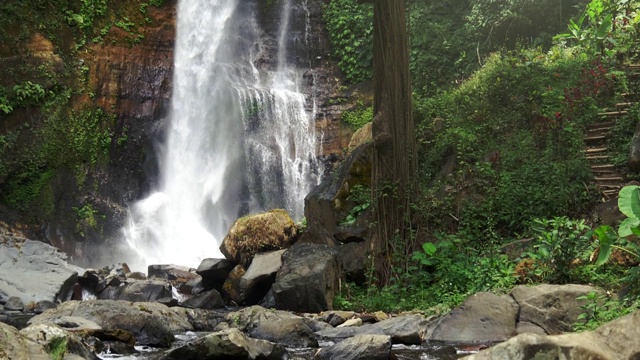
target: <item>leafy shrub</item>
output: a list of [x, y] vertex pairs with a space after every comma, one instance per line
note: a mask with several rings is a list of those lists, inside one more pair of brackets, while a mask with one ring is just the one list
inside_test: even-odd
[[323, 16], [333, 47], [333, 55], [338, 61], [338, 65], [345, 75], [346, 79], [354, 84], [372, 78], [373, 44], [372, 38], [373, 30], [373, 7], [369, 4], [360, 4], [355, 0], [331, 0], [325, 7]]
[[373, 106], [366, 106], [360, 101], [355, 108], [351, 110], [347, 110], [342, 113], [342, 119], [347, 123], [355, 130], [360, 128], [369, 122], [373, 120]]

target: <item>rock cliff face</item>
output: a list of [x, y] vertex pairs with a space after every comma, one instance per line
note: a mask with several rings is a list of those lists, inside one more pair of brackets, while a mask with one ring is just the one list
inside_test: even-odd
[[[156, 149], [163, 141], [163, 130], [171, 99], [177, 0], [166, 0], [159, 8], [142, 2], [111, 1], [105, 18], [94, 24], [94, 32], [103, 36], [97, 41], [85, 35], [67, 18], [57, 29], [29, 30], [30, 37], [0, 44], [0, 87], [0, 106], [4, 95], [12, 101], [11, 87], [31, 81], [42, 86], [46, 94], [72, 89], [66, 97], [58, 96], [53, 100], [65, 99], [51, 106], [48, 94], [35, 103], [22, 102], [9, 114], [0, 114], [0, 220], [32, 238], [40, 238], [65, 251], [73, 262], [86, 266], [96, 266], [113, 262], [118, 258], [120, 230], [126, 218], [128, 205], [146, 195], [157, 183], [158, 169]], [[340, 86], [339, 73], [329, 58], [330, 46], [322, 18], [323, 0], [291, 0], [295, 10], [290, 19], [294, 29], [289, 37], [289, 60], [304, 68], [304, 93], [315, 94], [307, 99], [308, 110], [315, 109], [319, 152], [328, 167], [342, 158], [352, 132], [343, 126], [339, 117], [345, 105], [336, 104]], [[259, 22], [267, 38], [265, 46], [268, 50], [261, 61], [264, 66], [272, 65], [280, 23], [278, 2], [251, 0], [260, 10]], [[118, 16], [136, 23], [134, 33], [116, 20]], [[11, 35], [11, 25], [0, 24], [0, 37]], [[142, 4], [147, 4], [141, 16]]]

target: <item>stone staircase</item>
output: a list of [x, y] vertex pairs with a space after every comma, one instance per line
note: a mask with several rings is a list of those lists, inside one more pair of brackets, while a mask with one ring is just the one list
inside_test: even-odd
[[[599, 113], [600, 120], [597, 122], [588, 126], [585, 138], [585, 146], [583, 151], [594, 175], [594, 181], [601, 196], [603, 202], [612, 198], [616, 198], [619, 191], [627, 182], [625, 176], [614, 167], [610, 160], [607, 147], [607, 141], [609, 132], [614, 126], [618, 119], [628, 114], [628, 109], [634, 104], [640, 100], [640, 94], [635, 92], [627, 94], [621, 94], [622, 101], [616, 104], [612, 109]], [[638, 81], [634, 78], [640, 79], [640, 64], [626, 65], [626, 69], [630, 81]]]

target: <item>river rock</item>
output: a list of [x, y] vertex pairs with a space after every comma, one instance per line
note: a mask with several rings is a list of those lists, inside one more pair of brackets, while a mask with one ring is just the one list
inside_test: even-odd
[[573, 324], [578, 321], [578, 316], [584, 311], [579, 307], [585, 304], [585, 300], [577, 300], [578, 297], [586, 295], [592, 292], [602, 292], [592, 286], [584, 285], [555, 285], [543, 284], [535, 286], [517, 286], [512, 290], [511, 295], [520, 306], [520, 310], [519, 321], [528, 322], [540, 326], [547, 334], [554, 335], [573, 330]]
[[181, 305], [182, 306], [190, 308], [211, 309], [223, 308], [225, 305], [221, 296], [219, 292], [215, 290], [210, 290], [205, 292], [197, 294], [182, 302]]
[[341, 163], [332, 176], [326, 178], [305, 197], [305, 216], [308, 225], [305, 231], [305, 237], [316, 243], [321, 243], [335, 245], [335, 235], [338, 231], [339, 225], [344, 222], [351, 209], [358, 204], [349, 199], [352, 189], [357, 185], [370, 187], [371, 180], [372, 144], [368, 143], [358, 147]]
[[184, 266], [172, 264], [157, 264], [148, 266], [148, 280], [165, 280], [178, 289], [183, 284], [193, 279], [197, 276], [195, 269]]
[[15, 296], [11, 296], [6, 302], [4, 306], [4, 310], [7, 311], [23, 311], [24, 309], [24, 304], [21, 299], [22, 298]]
[[249, 359], [280, 360], [285, 357], [285, 350], [282, 346], [273, 344], [267, 341], [254, 339], [248, 337], [237, 329], [231, 329], [215, 332], [193, 341], [185, 345], [166, 352], [160, 359], [163, 360], [190, 360], [213, 359]]
[[[94, 360], [99, 360], [99, 358], [87, 347], [79, 336], [62, 328], [62, 327], [52, 324], [38, 324], [36, 325], [32, 325], [20, 331], [22, 335], [43, 346], [47, 349], [51, 349], [57, 346], [65, 345], [65, 360], [68, 356], [68, 354], [73, 354], [78, 355], [81, 359]], [[64, 338], [64, 342], [60, 341]]]
[[422, 341], [427, 329], [428, 322], [422, 315], [416, 314], [404, 315], [384, 320], [374, 324], [365, 324], [361, 326], [355, 326], [332, 328], [324, 329], [316, 332], [316, 334], [324, 338], [333, 339], [341, 339], [348, 338], [359, 335], [385, 335], [389, 336], [394, 344], [419, 345]]
[[283, 256], [283, 266], [277, 274], [273, 289], [277, 309], [301, 312], [318, 312], [333, 309], [333, 299], [339, 284], [341, 272], [335, 249], [322, 245], [299, 243], [290, 248]]
[[486, 292], [481, 292], [471, 296], [461, 305], [453, 310], [439, 321], [432, 334], [430, 340], [467, 343], [478, 342], [505, 341], [516, 334], [516, 322], [518, 315], [518, 307], [515, 301], [509, 296], [500, 296]]
[[203, 260], [197, 268], [196, 273], [202, 277], [202, 282], [204, 289], [220, 289], [232, 270], [237, 264], [226, 259], [220, 259], [208, 258]]
[[55, 248], [42, 242], [1, 235], [0, 240], [0, 303], [6, 303], [9, 298], [13, 296], [20, 298], [24, 304], [33, 303], [43, 300], [51, 301], [55, 303], [61, 302], [69, 299], [78, 275], [66, 262], [67, 256]]
[[43, 346], [28, 338], [21, 334], [15, 328], [4, 323], [0, 322], [0, 359], [21, 360], [49, 360], [51, 359], [45, 350]]
[[138, 281], [130, 281], [120, 286], [108, 288], [101, 292], [99, 296], [100, 299], [111, 300], [123, 300], [135, 302], [143, 302], [156, 301], [163, 298], [171, 298], [172, 296], [171, 286], [167, 282], [152, 280], [142, 280]]
[[176, 311], [161, 304], [152, 302], [146, 303], [135, 303], [119, 300], [89, 300], [80, 302], [72, 301], [61, 304], [57, 308], [48, 310], [30, 320], [28, 324], [52, 323], [65, 316], [77, 316], [94, 322], [105, 330], [120, 329], [128, 331], [135, 336], [138, 345], [146, 345], [162, 347], [169, 347], [174, 339], [173, 334], [193, 330], [184, 312]]
[[256, 254], [251, 264], [244, 275], [240, 279], [239, 283], [241, 298], [241, 303], [246, 304], [257, 304], [267, 294], [275, 280], [276, 274], [282, 265], [282, 256], [286, 250], [278, 250], [278, 251]]
[[330, 347], [320, 349], [313, 359], [322, 360], [386, 360], [390, 359], [392, 341], [389, 336], [383, 335], [356, 335]]
[[271, 341], [280, 344], [291, 347], [318, 347], [318, 343], [313, 333], [316, 327], [320, 327], [319, 322], [308, 318], [298, 316], [285, 311], [274, 310], [270, 310], [257, 306], [252, 306], [236, 312], [230, 313], [225, 317], [230, 327], [237, 328], [254, 338]]
[[600, 326], [597, 330], [591, 332], [575, 333], [547, 336], [529, 333], [521, 334], [505, 342], [465, 358], [471, 360], [486, 360], [551, 359], [587, 359], [618, 360], [637, 359], [640, 354], [640, 326], [640, 311], [633, 313]]
[[297, 227], [287, 212], [281, 209], [275, 209], [264, 213], [242, 217], [235, 222], [224, 239], [220, 247], [221, 251], [226, 258], [234, 263], [241, 264], [247, 269], [256, 253], [273, 250], [278, 250], [290, 247], [297, 239]]

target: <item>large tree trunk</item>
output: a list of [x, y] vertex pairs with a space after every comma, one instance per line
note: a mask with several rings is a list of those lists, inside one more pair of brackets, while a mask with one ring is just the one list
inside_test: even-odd
[[403, 0], [367, 0], [374, 3], [374, 118], [373, 125], [374, 151], [372, 177], [372, 199], [376, 220], [372, 241], [375, 258], [375, 269], [379, 284], [386, 285], [393, 276], [393, 265], [405, 265], [413, 246], [411, 242], [411, 208], [410, 203], [415, 194], [416, 146], [412, 108], [412, 99], [410, 83], [408, 37], [406, 26], [405, 4]]

